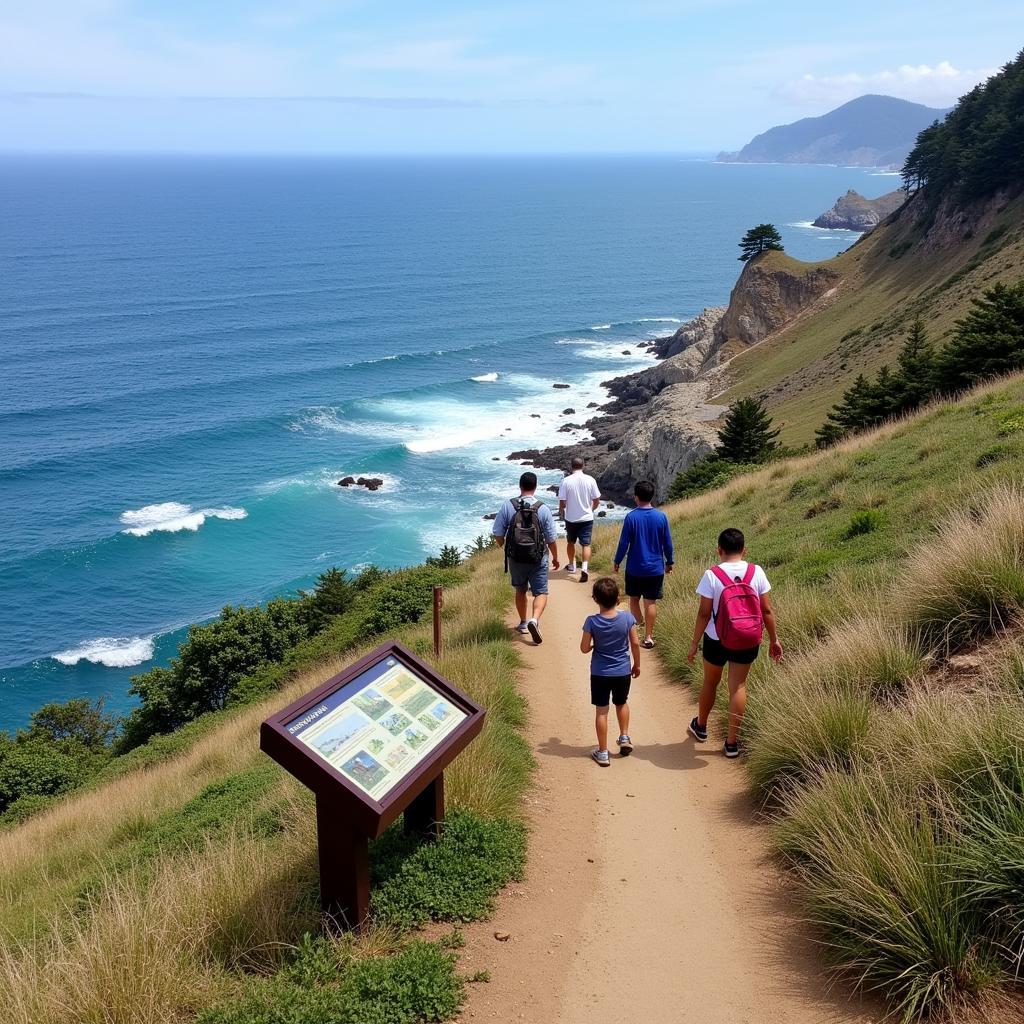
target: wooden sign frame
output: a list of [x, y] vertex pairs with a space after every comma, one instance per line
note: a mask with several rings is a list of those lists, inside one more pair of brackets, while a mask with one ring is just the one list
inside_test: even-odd
[[[315, 794], [322, 907], [340, 926], [359, 929], [365, 924], [369, 909], [369, 878], [368, 839], [378, 837], [403, 813], [406, 828], [431, 838], [436, 837], [444, 818], [443, 770], [484, 727], [485, 710], [410, 650], [395, 641], [384, 644], [261, 723], [260, 748]], [[391, 658], [464, 714], [463, 720], [377, 800], [288, 730], [302, 717], [316, 711], [325, 701], [343, 694], [346, 701], [375, 682], [359, 680], [372, 669]]]

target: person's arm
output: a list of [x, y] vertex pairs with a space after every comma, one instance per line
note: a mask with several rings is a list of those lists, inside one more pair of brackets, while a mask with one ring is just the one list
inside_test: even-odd
[[544, 532], [544, 538], [547, 544], [553, 570], [558, 570], [560, 565], [559, 561], [557, 545], [557, 535], [554, 520], [549, 509], [546, 505], [542, 505], [540, 514], [541, 518], [541, 525]]
[[593, 639], [592, 635], [588, 630], [583, 630], [580, 646], [581, 653], [585, 654], [589, 653], [593, 648]]
[[712, 617], [713, 599], [701, 595], [691, 646], [687, 658], [690, 664], [694, 663], [701, 639]]
[[641, 648], [636, 624], [630, 627], [629, 638], [629, 642], [631, 651], [632, 663], [632, 669], [631, 674], [634, 679], [640, 676], [640, 652]]
[[564, 520], [565, 516], [565, 512], [567, 503], [565, 499], [559, 498], [559, 516]]
[[552, 570], [558, 571], [560, 565], [557, 546], [557, 544], [554, 540], [548, 543], [548, 549], [550, 557]]
[[783, 658], [783, 649], [778, 640], [775, 614], [770, 601], [769, 595], [765, 593], [760, 596], [760, 601], [763, 620], [769, 635], [770, 642], [769, 653], [772, 660], [780, 662]]
[[666, 566], [666, 573], [672, 573], [674, 566], [674, 549], [673, 540], [669, 523], [666, 517], [663, 521], [663, 550]]
[[595, 480], [594, 485], [594, 492], [592, 496], [592, 510], [596, 511], [600, 503], [601, 495]]
[[492, 530], [492, 535], [496, 544], [500, 548], [504, 547], [509, 524], [506, 515], [506, 507], [504, 503], [500, 508], [494, 522]]
[[631, 542], [632, 529], [632, 525], [628, 515], [624, 520], [620, 534], [620, 538], [614, 559], [614, 572], [618, 572], [623, 560], [626, 556]]

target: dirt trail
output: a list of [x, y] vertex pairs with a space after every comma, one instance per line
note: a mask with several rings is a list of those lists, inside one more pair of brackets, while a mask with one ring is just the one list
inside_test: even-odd
[[581, 624], [592, 609], [588, 588], [559, 572], [552, 584], [542, 647], [525, 640], [523, 686], [531, 707], [530, 736], [540, 768], [530, 800], [532, 835], [526, 882], [504, 892], [493, 920], [468, 928], [463, 968], [490, 970], [491, 982], [472, 986], [463, 1021], [522, 1020], [539, 1024], [587, 1024], [610, 1016], [659, 1024], [694, 1019], [704, 1024], [864, 1024], [878, 1015], [826, 988], [819, 961], [787, 904], [783, 879], [769, 860], [763, 827], [756, 824], [739, 763], [725, 760], [719, 743], [695, 744], [685, 731], [695, 703], [683, 687], [666, 681], [653, 654], [644, 651], [641, 676], [631, 692], [633, 755], [601, 769], [586, 757], [594, 745], [589, 691], [589, 659], [577, 650]]

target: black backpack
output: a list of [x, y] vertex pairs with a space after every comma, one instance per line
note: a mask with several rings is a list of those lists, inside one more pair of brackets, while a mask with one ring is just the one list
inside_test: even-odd
[[538, 501], [531, 504], [522, 498], [512, 499], [515, 515], [507, 532], [505, 546], [506, 562], [510, 561], [523, 564], [539, 564], [543, 559], [546, 546], [539, 514], [542, 503]]

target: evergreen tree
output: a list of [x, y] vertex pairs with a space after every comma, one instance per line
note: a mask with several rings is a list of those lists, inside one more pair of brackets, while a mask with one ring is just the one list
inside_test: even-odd
[[780, 234], [773, 224], [767, 223], [762, 223], [747, 231], [739, 244], [742, 253], [738, 259], [745, 262], [765, 251], [771, 250], [778, 251], [783, 251], [782, 239]]
[[315, 633], [324, 627], [329, 619], [346, 611], [351, 604], [354, 596], [352, 581], [347, 577], [347, 571], [332, 567], [319, 576], [315, 588], [311, 593], [300, 592], [307, 622], [310, 633]]
[[859, 374], [852, 386], [845, 391], [841, 401], [828, 413], [825, 424], [816, 431], [816, 444], [820, 449], [835, 443], [850, 433], [862, 430], [868, 423], [877, 402], [874, 386], [868, 380], [864, 374]]
[[898, 357], [894, 397], [894, 412], [911, 411], [933, 397], [938, 386], [937, 377], [936, 353], [928, 338], [922, 321], [918, 319], [913, 323]]
[[779, 433], [779, 428], [773, 429], [771, 420], [761, 400], [752, 397], [739, 400], [731, 406], [723, 426], [718, 435], [719, 443], [716, 452], [720, 459], [735, 463], [756, 463], [762, 461], [778, 448], [777, 438]]
[[450, 545], [446, 545], [442, 547], [439, 556], [431, 556], [426, 559], [426, 564], [436, 568], [453, 568], [461, 564], [462, 556], [458, 548]]
[[1012, 286], [998, 284], [986, 290], [982, 297], [973, 299], [972, 308], [962, 320], [957, 321], [956, 332], [939, 357], [938, 364], [939, 384], [944, 391], [954, 391], [971, 386], [990, 377], [1007, 373], [1024, 367], [1024, 280]]

